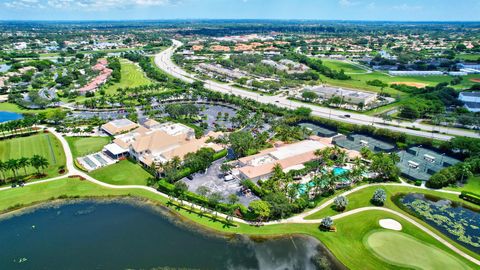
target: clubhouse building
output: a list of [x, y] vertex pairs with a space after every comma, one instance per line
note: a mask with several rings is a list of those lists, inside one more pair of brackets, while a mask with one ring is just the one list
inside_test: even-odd
[[[249, 179], [255, 182], [266, 179], [270, 177], [276, 164], [279, 164], [283, 171], [287, 172], [291, 170], [299, 170], [304, 168], [304, 163], [318, 159], [314, 151], [330, 147], [335, 147], [332, 143], [332, 138], [326, 138], [315, 136], [311, 136], [309, 139], [290, 144], [277, 144], [272, 148], [266, 149], [255, 155], [244, 157], [239, 159], [236, 168], [232, 170], [232, 174], [242, 179]], [[347, 150], [348, 158], [351, 159], [361, 156], [359, 152], [354, 150]]]
[[103, 152], [113, 158], [117, 159], [129, 156], [145, 166], [158, 165], [169, 161], [176, 157], [183, 159], [186, 154], [195, 152], [202, 148], [211, 148], [217, 152], [223, 150], [223, 146], [210, 142], [206, 142], [211, 138], [217, 138], [222, 134], [218, 132], [211, 132], [199, 139], [195, 138], [195, 133], [193, 129], [182, 124], [169, 122], [165, 123], [159, 123], [154, 120], [149, 120], [140, 125], [125, 119], [111, 121], [101, 127], [107, 134], [116, 135], [112, 143], [105, 146]]

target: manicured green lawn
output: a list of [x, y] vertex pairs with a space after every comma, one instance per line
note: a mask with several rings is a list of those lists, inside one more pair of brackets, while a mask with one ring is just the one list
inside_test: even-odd
[[[437, 191], [414, 188], [410, 187], [396, 186], [382, 186], [381, 188], [385, 189], [387, 194], [387, 200], [385, 203], [384, 207], [392, 209], [398, 212], [411, 215], [399, 208], [391, 199], [395, 194], [402, 193], [420, 193], [438, 196], [446, 199], [463, 203], [474, 208], [479, 209], [479, 207], [472, 203], [462, 200], [455, 194], [442, 193]], [[362, 207], [373, 206], [370, 202], [370, 200], [374, 192], [380, 186], [371, 186], [348, 195], [347, 198], [349, 201], [348, 205], [345, 211], [348, 211]], [[411, 216], [415, 220], [442, 237], [442, 238], [466, 253], [476, 258], [480, 258], [479, 255], [460, 245], [437, 230], [422, 220], [415, 217]], [[334, 209], [332, 205], [330, 205], [325, 208], [305, 218], [308, 219], [320, 219], [327, 216], [333, 216], [340, 213]]]
[[466, 191], [473, 192], [479, 194], [480, 194], [480, 175], [478, 175], [469, 178], [466, 184], [461, 187], [450, 187], [446, 188], [447, 190], [462, 191]]
[[457, 54], [456, 57], [458, 59], [465, 60], [478, 61], [479, 58], [480, 60], [480, 54]]
[[74, 158], [101, 151], [103, 147], [110, 142], [110, 137], [65, 137], [70, 147], [72, 154]]
[[39, 113], [47, 111], [52, 109], [37, 110], [33, 110], [25, 109], [21, 107], [16, 104], [7, 102], [2, 102], [4, 103], [0, 103], [0, 111], [5, 111], [19, 113]]
[[366, 72], [366, 70], [359, 67], [360, 66], [353, 65], [347, 62], [343, 61], [328, 59], [322, 58], [321, 60], [324, 65], [332, 69], [339, 71], [342, 69], [347, 73], [359, 73]]
[[[13, 158], [17, 159], [23, 157], [29, 158], [36, 154], [45, 157], [48, 161], [50, 165], [44, 171], [47, 175], [47, 177], [53, 177], [59, 175], [58, 172], [60, 166], [65, 166], [66, 160], [62, 145], [55, 136], [49, 133], [40, 133], [32, 136], [9, 139], [0, 141], [0, 159], [3, 161]], [[27, 174], [31, 174], [37, 171], [32, 167], [27, 167]], [[9, 177], [13, 176], [12, 171], [7, 171], [6, 173]], [[21, 175], [25, 174], [23, 169], [21, 169], [17, 172]]]
[[[237, 227], [226, 226], [221, 222], [212, 220], [207, 217], [182, 209], [170, 206], [185, 222], [193, 222], [203, 227], [223, 233], [237, 233], [253, 235], [276, 235], [301, 234], [313, 236], [324, 243], [338, 259], [351, 269], [402, 269], [381, 259], [366, 248], [363, 243], [364, 237], [372, 231], [380, 229], [378, 220], [384, 218], [394, 218], [403, 225], [403, 232], [427, 244], [435, 246], [468, 265], [471, 269], [475, 269], [474, 265], [455, 254], [436, 240], [419, 230], [414, 226], [392, 214], [378, 211], [370, 211], [346, 217], [334, 222], [338, 232], [323, 232], [319, 230], [317, 224], [282, 224], [269, 226], [257, 227], [239, 223]], [[64, 179], [26, 187], [0, 191], [0, 213], [12, 208], [18, 208], [24, 205], [28, 205], [60, 197], [132, 196], [144, 198], [165, 205], [168, 200], [160, 195], [138, 189], [111, 189], [99, 186], [86, 181], [81, 181], [77, 179]], [[404, 252], [399, 249], [399, 253]], [[433, 258], [425, 258], [430, 260]]]
[[99, 180], [110, 184], [119, 185], [147, 185], [147, 180], [153, 176], [145, 170], [138, 164], [131, 162], [127, 160], [123, 160], [118, 163], [101, 168], [91, 172], [90, 175], [95, 178]]
[[[348, 211], [362, 207], [373, 206], [370, 201], [376, 189], [381, 188], [386, 190], [387, 196], [387, 200], [385, 203], [385, 207], [390, 208], [396, 210], [400, 210], [390, 198], [398, 193], [422, 193], [426, 194], [435, 195], [447, 199], [464, 203], [469, 205], [475, 208], [475, 205], [465, 201], [461, 200], [458, 196], [454, 194], [442, 193], [437, 191], [400, 186], [390, 186], [386, 185], [384, 186], [373, 186], [362, 189], [350, 194], [346, 196], [349, 202], [345, 211]], [[322, 218], [326, 216], [332, 216], [340, 213], [335, 210], [333, 205], [329, 205], [323, 209], [305, 218], [308, 219], [318, 219]], [[341, 195], [341, 192], [337, 193]]]
[[468, 267], [456, 258], [441, 250], [436, 247], [423, 242], [407, 234], [400, 232], [384, 230], [377, 230], [364, 237], [364, 243], [371, 251], [382, 259], [393, 264], [403, 267], [411, 267], [428, 270], [445, 269], [468, 269]]
[[[396, 82], [406, 82], [423, 83], [430, 86], [434, 86], [442, 82], [450, 82], [454, 78], [451, 76], [390, 76], [381, 72], [375, 71], [368, 74], [351, 74], [352, 80], [335, 80], [322, 76], [321, 75], [322, 80], [329, 84], [342, 87], [348, 87], [362, 89], [376, 92], [380, 92], [382, 88], [368, 85], [366, 82], [377, 79], [386, 83], [389, 84]], [[462, 77], [463, 79], [459, 85], [454, 86], [454, 88], [459, 89], [469, 88], [475, 83], [469, 80], [477, 77], [479, 79], [480, 75], [476, 74]], [[385, 93], [389, 93], [393, 97], [401, 96], [399, 97], [409, 96], [407, 94], [387, 86], [384, 90]]]
[[147, 85], [152, 83], [144, 74], [140, 67], [139, 67], [130, 61], [125, 59], [121, 59], [120, 64], [121, 62], [121, 79], [119, 83], [116, 83], [110, 86], [105, 90], [107, 94], [115, 94], [118, 88], [135, 87], [143, 85]]

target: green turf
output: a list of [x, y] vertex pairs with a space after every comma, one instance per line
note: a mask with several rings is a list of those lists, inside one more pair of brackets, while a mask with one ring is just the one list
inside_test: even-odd
[[65, 138], [69, 144], [72, 154], [74, 158], [101, 151], [103, 147], [110, 142], [110, 137], [65, 137]]
[[458, 59], [464, 60], [477, 61], [480, 59], [480, 54], [457, 54], [456, 57]]
[[91, 172], [90, 175], [95, 178], [99, 180], [110, 184], [121, 185], [146, 185], [148, 179], [153, 176], [145, 170], [138, 164], [131, 162], [127, 160], [123, 160], [118, 163], [101, 168]]
[[446, 269], [468, 269], [468, 267], [454, 257], [436, 247], [425, 243], [405, 233], [385, 230], [377, 230], [367, 235], [364, 241], [365, 245], [374, 253], [382, 259], [393, 264], [403, 267], [408, 267], [427, 270]]
[[[385, 207], [391, 208], [395, 210], [400, 210], [390, 198], [398, 193], [421, 193], [439, 196], [440, 197], [454, 201], [463, 202], [475, 208], [475, 205], [461, 200], [458, 196], [454, 194], [442, 193], [437, 191], [401, 186], [390, 186], [387, 185], [383, 186], [373, 186], [362, 189], [348, 195], [346, 197], [349, 201], [349, 202], [345, 211], [347, 211], [363, 207], [372, 206], [370, 199], [372, 198], [373, 194], [376, 189], [381, 188], [385, 189], [387, 194], [387, 200], [385, 203]], [[306, 217], [306, 219], [318, 219], [322, 218], [326, 216], [332, 216], [338, 213], [332, 204], [323, 209], [311, 215]]]
[[2, 102], [4, 103], [0, 103], [0, 111], [5, 111], [19, 113], [38, 113], [45, 112], [53, 109], [43, 109], [35, 110], [25, 109], [21, 107], [16, 104], [7, 102]]
[[134, 63], [130, 61], [125, 59], [121, 59], [120, 64], [121, 62], [121, 78], [120, 82], [115, 84], [111, 85], [105, 90], [107, 94], [115, 94], [117, 89], [122, 88], [131, 87], [129, 88], [145, 85], [151, 84], [151, 82], [144, 74], [140, 67], [139, 67]]
[[328, 59], [321, 59], [322, 63], [326, 66], [332, 69], [339, 71], [342, 69], [347, 73], [364, 73], [367, 71], [366, 70], [361, 68], [361, 67], [354, 65], [344, 61]]
[[[64, 152], [61, 143], [54, 135], [47, 133], [38, 134], [26, 137], [16, 138], [0, 141], [0, 159], [3, 161], [13, 158], [17, 159], [23, 157], [29, 158], [36, 154], [47, 158], [50, 165], [44, 171], [47, 175], [47, 177], [52, 177], [58, 175], [59, 166], [65, 166], [66, 161]], [[31, 174], [37, 171], [32, 167], [27, 167], [27, 174]], [[6, 173], [9, 177], [13, 176], [12, 171], [7, 171]], [[19, 174], [24, 176], [24, 170], [20, 169]]]
[[[269, 226], [257, 227], [244, 224], [237, 224], [237, 227], [227, 226], [220, 222], [187, 210], [175, 207], [170, 208], [188, 221], [192, 221], [201, 226], [224, 233], [258, 235], [270, 235], [303, 234], [312, 236], [323, 242], [332, 252], [341, 261], [350, 269], [403, 269], [400, 267], [392, 265], [380, 259], [363, 246], [363, 237], [373, 230], [379, 229], [378, 220], [384, 218], [394, 218], [402, 224], [404, 232], [428, 244], [433, 245], [467, 264], [474, 270], [474, 265], [455, 254], [436, 240], [409, 223], [392, 214], [378, 211], [370, 211], [349, 216], [335, 221], [337, 232], [321, 232], [318, 228], [318, 224], [281, 224]], [[80, 181], [76, 179], [63, 179], [56, 181], [4, 191], [0, 191], [0, 211], [32, 204], [50, 200], [56, 197], [77, 197], [112, 196], [129, 195], [144, 198], [158, 203], [165, 204], [167, 199], [157, 194], [139, 189], [111, 189], [99, 186], [86, 181]]]
[[453, 187], [445, 188], [449, 190], [460, 191], [467, 191], [472, 192], [478, 194], [480, 194], [480, 175], [475, 176], [471, 177], [470, 177], [465, 185], [457, 187]]

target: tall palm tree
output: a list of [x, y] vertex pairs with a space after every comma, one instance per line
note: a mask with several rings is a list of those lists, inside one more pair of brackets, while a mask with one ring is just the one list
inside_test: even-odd
[[30, 165], [30, 159], [25, 157], [20, 157], [22, 158], [18, 159], [18, 164], [19, 168], [23, 168], [24, 170], [24, 175], [28, 175], [27, 174], [26, 168]]
[[43, 157], [38, 155], [34, 155], [30, 160], [30, 164], [36, 169], [38, 174], [40, 174], [40, 168], [45, 169], [49, 164], [47, 159]]
[[15, 159], [9, 159], [8, 161], [7, 159], [6, 165], [7, 169], [12, 171], [13, 175], [13, 178], [16, 179], [16, 175], [18, 168], [18, 161]]
[[2, 177], [2, 181], [6, 181], [5, 171], [7, 170], [6, 163], [0, 160], [0, 170]]

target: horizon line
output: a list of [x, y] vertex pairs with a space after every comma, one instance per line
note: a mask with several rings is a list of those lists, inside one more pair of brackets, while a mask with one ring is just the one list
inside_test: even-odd
[[283, 19], [275, 18], [172, 18], [170, 19], [72, 19], [8, 19], [0, 19], [0, 22], [140, 22], [183, 21], [274, 21], [307, 22], [369, 22], [414, 23], [480, 23], [480, 20], [475, 21], [471, 20], [392, 20], [370, 19], [315, 19], [281, 18]]

